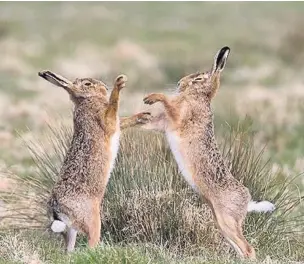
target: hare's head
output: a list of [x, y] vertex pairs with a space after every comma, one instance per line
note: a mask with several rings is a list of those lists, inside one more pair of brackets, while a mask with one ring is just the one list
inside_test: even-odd
[[74, 82], [71, 81], [61, 76], [50, 71], [42, 71], [37, 74], [41, 77], [55, 85], [63, 88], [69, 93], [73, 101], [86, 98], [93, 97], [106, 97], [108, 88], [102, 81], [90, 78], [76, 78]]
[[225, 46], [216, 53], [214, 60], [211, 70], [206, 72], [200, 72], [188, 75], [182, 78], [178, 83], [178, 92], [182, 93], [185, 92], [198, 95], [198, 94], [202, 94], [206, 96], [211, 99], [213, 98], [220, 84], [220, 74], [223, 70], [226, 64], [226, 62], [230, 52], [230, 47]]

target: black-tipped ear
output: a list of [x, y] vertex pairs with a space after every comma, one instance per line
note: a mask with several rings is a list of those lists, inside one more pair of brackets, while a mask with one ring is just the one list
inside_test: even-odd
[[54, 73], [50, 71], [41, 71], [37, 73], [39, 74], [38, 75], [48, 81], [57, 86], [61, 87], [65, 89], [70, 88], [68, 87], [72, 85], [72, 82], [67, 79], [63, 77], [58, 74]]
[[226, 64], [230, 51], [230, 48], [227, 46], [224, 47], [218, 51], [216, 55], [215, 54], [213, 69], [213, 73], [216, 72], [221, 72], [224, 68]]

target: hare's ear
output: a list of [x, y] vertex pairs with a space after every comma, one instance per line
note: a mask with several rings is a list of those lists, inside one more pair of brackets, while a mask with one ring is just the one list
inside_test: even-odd
[[215, 54], [214, 62], [212, 70], [212, 73], [221, 72], [224, 68], [226, 64], [230, 51], [230, 48], [227, 46], [224, 47], [218, 51], [216, 55]]
[[39, 74], [38, 75], [51, 83], [55, 85], [63, 88], [69, 92], [69, 94], [73, 85], [73, 83], [69, 80], [61, 76], [50, 71], [41, 71], [37, 73]]
[[212, 83], [210, 87], [210, 92], [209, 96], [211, 100], [215, 95], [220, 85], [220, 74], [224, 68], [226, 64], [230, 52], [230, 48], [226, 46], [224, 47], [218, 51], [214, 58], [214, 61], [211, 73], [212, 79]]

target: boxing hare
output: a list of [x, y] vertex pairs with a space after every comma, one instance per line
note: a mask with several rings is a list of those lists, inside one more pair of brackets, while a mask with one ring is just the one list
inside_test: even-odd
[[48, 203], [48, 212], [52, 223], [51, 226], [52, 231], [63, 233], [66, 241], [67, 252], [71, 252], [74, 248], [78, 231], [85, 233], [88, 237], [88, 242], [90, 247], [96, 246], [100, 239], [101, 222], [100, 215], [100, 209], [104, 194], [115, 160], [118, 151], [119, 145], [120, 128], [125, 128], [145, 123], [149, 118], [149, 113], [140, 113], [130, 117], [124, 118], [120, 121], [118, 116], [119, 100], [119, 96], [121, 89], [125, 87], [126, 76], [121, 75], [116, 78], [109, 100], [107, 98], [107, 87], [102, 81], [89, 78], [77, 79], [73, 82], [59, 75], [49, 71], [40, 71], [39, 76], [55, 85], [63, 88], [69, 93], [70, 97], [74, 104], [73, 118], [74, 126], [73, 137], [59, 174], [58, 180], [53, 188], [51, 197]]
[[213, 115], [211, 108], [211, 102], [220, 86], [220, 76], [225, 66], [230, 51], [230, 47], [224, 47], [216, 54], [212, 67], [210, 71], [191, 74], [182, 78], [177, 84], [178, 92], [173, 98], [169, 98], [163, 94], [157, 93], [151, 94], [144, 98], [145, 104], [153, 104], [159, 101], [164, 107], [164, 111], [155, 117], [147, 124], [142, 128], [161, 130], [165, 132], [169, 145], [178, 165], [179, 169], [186, 180], [197, 192], [204, 196], [211, 208], [215, 219], [223, 235], [239, 254], [246, 258], [255, 259], [255, 249], [246, 241], [242, 231], [242, 225], [248, 211], [273, 211], [275, 207], [271, 202], [263, 201], [258, 203], [251, 201], [251, 197], [247, 188], [232, 176], [218, 148], [214, 133]]

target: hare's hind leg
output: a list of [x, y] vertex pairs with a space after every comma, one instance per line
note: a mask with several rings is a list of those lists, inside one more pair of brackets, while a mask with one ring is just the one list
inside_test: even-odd
[[100, 216], [99, 205], [93, 210], [93, 212], [91, 222], [89, 228], [89, 245], [90, 247], [94, 247], [98, 244], [100, 240], [101, 222]]
[[76, 229], [75, 229], [71, 227], [68, 228], [66, 233], [64, 233], [64, 237], [66, 245], [66, 251], [68, 252], [72, 252], [74, 249], [76, 241], [77, 233]]
[[239, 217], [239, 211], [234, 215], [231, 211], [227, 212], [224, 208], [214, 208], [214, 212], [217, 223], [223, 235], [238, 253], [242, 258], [256, 259], [256, 258], [254, 249], [247, 241], [243, 235], [242, 228], [242, 224], [244, 217]]
[[66, 231], [68, 231], [65, 236], [66, 243], [67, 247], [67, 250], [73, 250], [77, 234], [77, 231], [79, 231], [86, 234], [88, 238], [90, 247], [95, 247], [98, 243], [100, 239], [101, 222], [100, 211], [100, 201], [99, 197], [91, 198], [84, 196], [75, 197], [73, 201], [70, 201], [69, 205], [70, 215], [73, 215], [72, 220], [69, 226], [70, 228]]
[[100, 203], [98, 199], [93, 199], [91, 205], [91, 216], [90, 214], [87, 218], [86, 216], [86, 224], [85, 222], [86, 228], [86, 234], [88, 235], [88, 239], [89, 247], [93, 248], [94, 247], [99, 243], [100, 239], [101, 224], [100, 207]]

